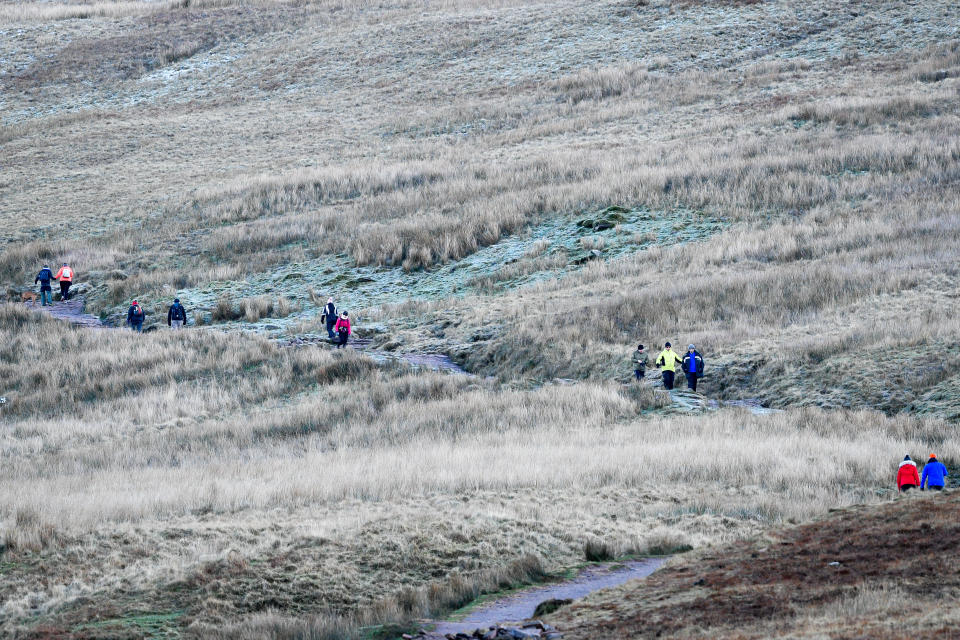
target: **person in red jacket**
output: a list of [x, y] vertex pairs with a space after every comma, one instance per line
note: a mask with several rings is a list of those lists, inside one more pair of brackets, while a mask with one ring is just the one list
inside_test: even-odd
[[899, 466], [897, 476], [897, 485], [900, 492], [906, 492], [912, 489], [917, 488], [920, 484], [920, 480], [916, 464], [907, 454]]
[[339, 341], [336, 348], [344, 348], [351, 333], [351, 326], [347, 311], [345, 311], [340, 314], [340, 317], [335, 324], [334, 329], [339, 337]]

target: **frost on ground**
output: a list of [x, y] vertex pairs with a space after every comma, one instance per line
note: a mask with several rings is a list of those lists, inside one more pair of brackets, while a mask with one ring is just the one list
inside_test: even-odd
[[[193, 1], [76, 4], [0, 2], [0, 277], [18, 300], [43, 262], [71, 261], [90, 315], [118, 327], [132, 298], [145, 302], [151, 333], [74, 328], [15, 303], [0, 309], [0, 551], [0, 634], [72, 637], [326, 637], [397, 630], [411, 618], [440, 616], [478, 597], [550, 577], [592, 559], [732, 543], [855, 504], [892, 502], [896, 461], [936, 451], [951, 469], [960, 457], [952, 423], [960, 413], [958, 296], [960, 117], [960, 21], [956, 2], [573, 2], [296, 2]], [[708, 362], [699, 395], [631, 382], [630, 354], [641, 341], [654, 353], [665, 340], [696, 344]], [[330, 294], [357, 320], [356, 350], [331, 350], [316, 312]], [[899, 595], [870, 587], [822, 610], [806, 606], [790, 620], [847, 610], [900, 614]], [[163, 328], [167, 305], [178, 293], [199, 325], [177, 333]], [[404, 365], [419, 357], [419, 365], [457, 364], [469, 377]], [[692, 582], [681, 599], [714, 586]]]

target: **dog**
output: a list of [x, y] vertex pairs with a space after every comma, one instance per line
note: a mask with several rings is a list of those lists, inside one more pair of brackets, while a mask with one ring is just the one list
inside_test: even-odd
[[31, 300], [32, 305], [35, 305], [38, 298], [38, 294], [34, 292], [30, 291], [26, 291], [21, 293], [21, 301], [24, 303]]

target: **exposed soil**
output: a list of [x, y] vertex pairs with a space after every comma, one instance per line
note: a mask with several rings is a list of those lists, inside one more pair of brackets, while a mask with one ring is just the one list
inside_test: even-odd
[[31, 303], [25, 303], [36, 310], [46, 313], [55, 318], [69, 322], [75, 325], [93, 328], [100, 328], [105, 327], [98, 317], [93, 315], [84, 313], [85, 305], [84, 297], [78, 296], [66, 301], [54, 302], [50, 305], [46, 306], [42, 306], [39, 302], [35, 304]]
[[909, 493], [891, 504], [846, 509], [821, 521], [773, 532], [758, 539], [682, 556], [647, 580], [600, 593], [551, 615], [549, 620], [569, 638], [650, 638], [661, 637], [708, 638], [815, 637], [822, 638], [902, 638], [907, 628], [912, 638], [958, 638], [956, 597], [960, 590], [960, 565], [955, 552], [960, 539], [960, 492], [931, 494]]

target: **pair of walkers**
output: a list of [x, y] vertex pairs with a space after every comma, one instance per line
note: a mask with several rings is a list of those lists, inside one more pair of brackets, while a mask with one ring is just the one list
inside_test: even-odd
[[[664, 388], [668, 390], [674, 389], [676, 371], [678, 364], [685, 375], [688, 388], [696, 392], [698, 380], [704, 376], [704, 362], [701, 354], [696, 350], [695, 345], [690, 344], [687, 351], [682, 357], [672, 350], [671, 342], [666, 342], [664, 348], [655, 360], [655, 366], [661, 369]], [[634, 372], [636, 380], [640, 380], [645, 376], [648, 359], [644, 345], [640, 344], [633, 356]]]
[[[168, 308], [167, 320], [168, 326], [174, 329], [180, 329], [186, 325], [187, 321], [187, 314], [185, 309], [180, 302], [179, 298], [175, 298], [172, 305]], [[141, 333], [146, 314], [142, 307], [137, 300], [133, 300], [127, 315], [127, 325], [133, 330]]]
[[34, 284], [40, 283], [40, 293], [42, 306], [46, 306], [52, 303], [52, 287], [51, 283], [54, 279], [59, 282], [61, 293], [61, 300], [65, 301], [69, 299], [69, 290], [75, 276], [73, 269], [65, 262], [55, 275], [48, 265], [44, 265], [38, 274], [36, 275]]
[[336, 344], [337, 348], [345, 348], [352, 331], [349, 316], [347, 311], [338, 312], [337, 308], [332, 297], [329, 297], [321, 317], [321, 321], [325, 323], [326, 329], [328, 333], [328, 338], [332, 341], [336, 338]]
[[948, 474], [946, 466], [938, 460], [935, 454], [931, 453], [925, 466], [924, 464], [922, 478], [919, 474], [916, 463], [907, 454], [899, 466], [897, 476], [897, 484], [899, 492], [905, 492], [918, 487], [923, 491], [925, 486], [931, 490], [940, 491], [945, 488]]

